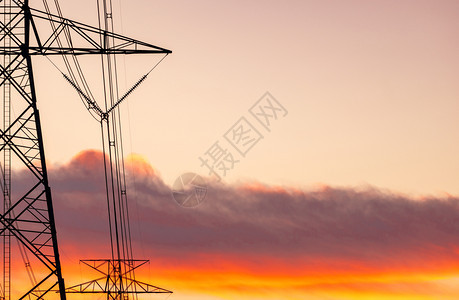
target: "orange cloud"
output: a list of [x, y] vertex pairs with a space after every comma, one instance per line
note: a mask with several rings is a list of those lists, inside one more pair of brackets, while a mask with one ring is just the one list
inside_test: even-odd
[[[178, 291], [177, 299], [235, 299], [305, 299], [348, 299], [453, 299], [459, 292], [451, 283], [459, 273], [459, 225], [458, 220], [459, 199], [452, 197], [415, 199], [374, 189], [360, 190], [325, 187], [309, 191], [285, 187], [272, 187], [261, 184], [247, 183], [231, 185], [209, 181], [206, 201], [194, 209], [181, 208], [172, 198], [171, 189], [145, 160], [137, 156], [131, 156], [129, 170], [136, 176], [135, 195], [129, 193], [134, 248], [138, 258], [151, 258], [151, 266], [137, 274], [141, 279], [153, 278], [154, 284]], [[108, 223], [103, 192], [102, 155], [96, 151], [81, 152], [68, 164], [52, 168], [50, 181], [53, 189], [60, 245], [68, 284], [79, 283], [76, 266], [79, 259], [108, 257]]]

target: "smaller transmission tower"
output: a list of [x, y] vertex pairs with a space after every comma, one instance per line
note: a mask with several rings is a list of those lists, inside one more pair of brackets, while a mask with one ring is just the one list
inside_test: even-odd
[[140, 294], [168, 294], [173, 292], [135, 279], [134, 271], [138, 268], [149, 262], [148, 260], [120, 259], [97, 259], [95, 260], [81, 260], [82, 263], [101, 274], [101, 276], [93, 280], [68, 288], [66, 293], [95, 294], [106, 294], [108, 299], [118, 299], [122, 300], [127, 299], [134, 299], [135, 295]]

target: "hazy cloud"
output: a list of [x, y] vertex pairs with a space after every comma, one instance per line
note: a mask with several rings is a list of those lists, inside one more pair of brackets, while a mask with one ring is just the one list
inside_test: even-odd
[[[287, 187], [272, 187], [259, 184], [231, 185], [220, 183], [209, 183], [207, 199], [197, 208], [192, 209], [180, 207], [171, 196], [171, 188], [163, 182], [150, 165], [136, 158], [128, 168], [136, 180], [129, 185], [130, 208], [135, 246], [155, 255], [160, 260], [175, 256], [185, 261], [208, 255], [232, 258], [234, 263], [243, 265], [255, 261], [266, 261], [267, 267], [271, 260], [302, 269], [319, 264], [329, 265], [333, 264], [339, 268], [353, 268], [357, 265], [366, 268], [383, 270], [387, 268], [422, 269], [442, 268], [451, 261], [458, 261], [459, 229], [459, 199], [454, 197], [417, 199], [369, 188], [363, 190], [326, 187], [310, 192]], [[108, 234], [102, 168], [102, 154], [96, 151], [87, 151], [80, 154], [67, 164], [50, 168], [50, 177], [54, 198], [59, 237], [63, 246], [81, 244], [81, 255], [102, 251], [108, 246]]]

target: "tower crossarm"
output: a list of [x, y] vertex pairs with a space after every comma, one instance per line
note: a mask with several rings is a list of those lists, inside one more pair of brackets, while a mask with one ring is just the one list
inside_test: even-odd
[[[96, 54], [166, 54], [173, 52], [167, 49], [98, 28], [32, 8], [25, 8], [24, 14], [30, 14], [31, 26], [30, 42], [27, 48], [28, 55], [73, 55]], [[17, 43], [13, 43], [10, 47], [0, 46], [0, 55], [19, 55], [23, 53], [24, 47]], [[51, 22], [51, 26], [47, 32], [41, 30], [42, 26], [49, 26]], [[64, 46], [60, 44], [60, 40], [66, 40], [68, 45]]]

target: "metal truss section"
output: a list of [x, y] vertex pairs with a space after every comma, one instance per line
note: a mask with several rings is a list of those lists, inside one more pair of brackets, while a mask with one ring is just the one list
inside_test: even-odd
[[156, 286], [155, 286], [139, 281], [133, 278], [134, 270], [142, 266], [148, 262], [148, 260], [120, 259], [121, 260], [103, 259], [97, 260], [81, 260], [82, 263], [101, 274], [102, 277], [74, 286], [67, 288], [67, 293], [92, 294], [106, 294], [108, 299], [126, 299], [129, 294], [144, 294], [161, 293], [168, 294], [173, 292]]
[[[28, 55], [63, 55], [102, 54], [137, 54], [141, 53], [164, 54], [168, 54], [172, 51], [160, 47], [107, 31], [75, 21], [58, 16], [32, 8], [24, 7], [22, 17], [20, 12], [11, 22], [11, 27], [16, 30], [23, 21], [25, 15], [31, 22], [30, 43], [28, 47]], [[21, 39], [17, 37], [13, 39], [14, 46], [11, 48], [0, 47], [0, 56], [9, 53], [20, 55], [24, 49]], [[69, 45], [63, 46], [60, 42], [61, 39], [67, 41]], [[48, 30], [44, 30], [45, 26]]]
[[[31, 58], [28, 52], [30, 27], [31, 23], [27, 0], [23, 3], [12, 1], [9, 6], [2, 4], [0, 13], [4, 15], [9, 14], [9, 18], [5, 18], [0, 24], [1, 35], [0, 40], [8, 39], [8, 43], [3, 43], [3, 55], [10, 57], [0, 65], [0, 86], [9, 86], [8, 93], [11, 97], [11, 106], [17, 116], [13, 117], [0, 130], [0, 152], [11, 152], [14, 159], [25, 167], [28, 180], [18, 188], [19, 192], [8, 194], [11, 202], [0, 217], [0, 234], [10, 236], [16, 239], [19, 243], [40, 266], [40, 272], [35, 283], [31, 286], [15, 287], [15, 294], [8, 295], [5, 290], [5, 298], [26, 299], [41, 299], [51, 291], [58, 291], [61, 299], [65, 299], [65, 287], [61, 272], [51, 194], [49, 186], [45, 160], [39, 113], [37, 106]], [[3, 110], [4, 117], [10, 112]], [[5, 187], [8, 182], [2, 182]]]

